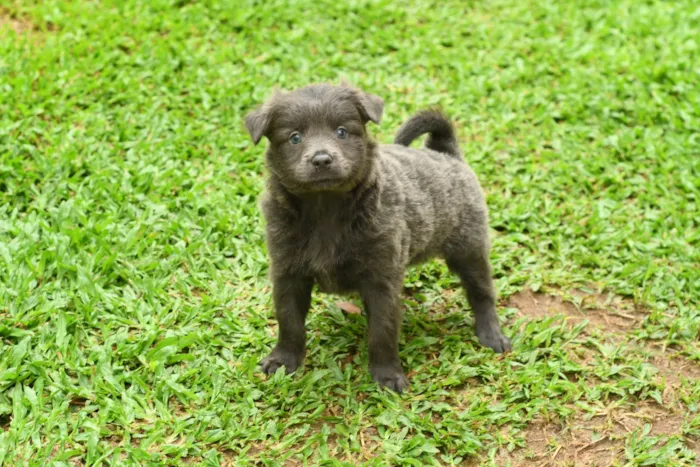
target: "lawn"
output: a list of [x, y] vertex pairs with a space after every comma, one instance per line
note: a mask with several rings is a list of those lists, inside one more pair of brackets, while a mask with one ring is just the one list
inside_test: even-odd
[[[0, 0], [0, 463], [7, 465], [524, 465], [694, 465], [700, 461], [700, 12], [695, 0], [445, 1], [135, 1]], [[466, 158], [483, 183], [491, 213], [493, 269], [499, 294], [498, 311], [514, 351], [502, 356], [478, 346], [466, 300], [456, 280], [438, 260], [410, 270], [406, 277], [401, 357], [412, 387], [406, 395], [379, 390], [368, 375], [364, 316], [343, 311], [337, 302], [358, 299], [315, 293], [308, 324], [309, 338], [306, 364], [294, 375], [263, 376], [255, 367], [276, 341], [258, 196], [264, 188], [263, 145], [252, 146], [242, 117], [277, 87], [287, 88], [343, 78], [387, 101], [382, 125], [369, 128], [380, 142], [390, 142], [399, 124], [419, 109], [438, 105], [455, 119]]]

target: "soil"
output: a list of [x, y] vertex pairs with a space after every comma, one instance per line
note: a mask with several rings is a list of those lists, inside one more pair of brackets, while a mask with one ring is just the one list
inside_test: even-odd
[[[650, 429], [649, 436], [679, 435], [685, 416], [678, 402], [677, 390], [684, 381], [700, 378], [700, 366], [674, 351], [628, 340], [626, 335], [643, 322], [648, 313], [629, 299], [610, 294], [590, 293], [579, 291], [568, 292], [568, 297], [556, 293], [548, 294], [524, 290], [510, 297], [505, 305], [517, 309], [516, 316], [534, 319], [562, 314], [568, 323], [573, 326], [585, 320], [589, 323], [583, 333], [596, 334], [612, 341], [626, 341], [647, 358], [648, 363], [656, 367], [666, 388], [663, 395], [663, 406], [655, 402], [643, 401], [633, 404], [624, 404], [614, 401], [592, 414], [573, 407], [574, 412], [564, 425], [559, 421], [538, 419], [528, 425], [520, 434], [525, 439], [525, 446], [511, 451], [502, 446], [496, 454], [495, 465], [528, 466], [603, 466], [624, 464], [624, 442], [626, 434], [649, 423]], [[700, 456], [700, 443], [696, 440], [686, 440], [688, 446]], [[585, 361], [588, 356], [584, 353], [581, 358]]]

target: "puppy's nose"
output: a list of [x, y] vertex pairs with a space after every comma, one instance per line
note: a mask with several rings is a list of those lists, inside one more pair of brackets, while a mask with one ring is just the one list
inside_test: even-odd
[[327, 167], [331, 165], [332, 159], [330, 155], [324, 152], [319, 152], [312, 157], [311, 162], [315, 167], [320, 168]]

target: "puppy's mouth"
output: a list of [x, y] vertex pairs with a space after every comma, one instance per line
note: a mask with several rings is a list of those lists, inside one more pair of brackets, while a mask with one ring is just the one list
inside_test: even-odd
[[333, 190], [341, 187], [346, 184], [347, 184], [347, 180], [341, 177], [333, 176], [325, 174], [323, 175], [315, 176], [311, 178], [308, 182], [308, 184], [319, 191], [324, 190]]
[[351, 190], [352, 181], [347, 178], [336, 173], [322, 172], [316, 172], [318, 173], [309, 174], [302, 182], [304, 188], [310, 192], [341, 192]]
[[311, 175], [308, 179], [310, 183], [316, 183], [337, 182], [342, 182], [345, 178], [336, 174], [328, 173], [318, 173]]

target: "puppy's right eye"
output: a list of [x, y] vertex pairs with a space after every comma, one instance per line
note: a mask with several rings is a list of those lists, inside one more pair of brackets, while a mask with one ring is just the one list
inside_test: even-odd
[[291, 134], [289, 139], [291, 143], [295, 145], [301, 143], [302, 139], [302, 136], [297, 132], [295, 132]]

